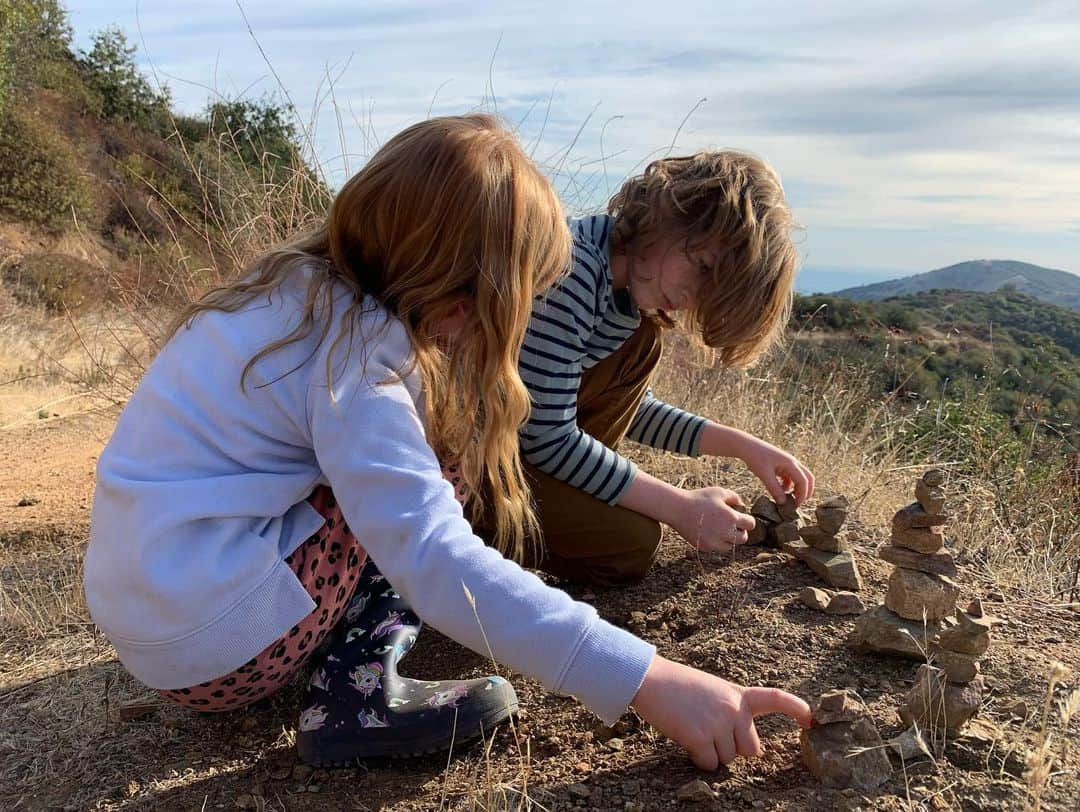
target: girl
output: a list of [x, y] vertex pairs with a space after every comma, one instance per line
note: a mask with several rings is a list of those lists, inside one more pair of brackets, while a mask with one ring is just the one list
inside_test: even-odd
[[669, 524], [699, 550], [725, 550], [746, 540], [755, 523], [734, 492], [716, 486], [687, 492], [643, 473], [614, 450], [623, 438], [692, 456], [707, 454], [741, 458], [780, 503], [791, 490], [798, 505], [813, 493], [814, 475], [793, 456], [748, 434], [710, 422], [655, 399], [647, 385], [661, 354], [661, 330], [674, 324], [670, 314], [685, 312], [691, 329], [729, 365], [747, 367], [775, 342], [787, 320], [796, 260], [790, 237], [792, 221], [777, 174], [764, 162], [743, 153], [724, 151], [654, 161], [641, 176], [629, 179], [609, 203], [610, 214], [570, 220], [575, 256], [571, 273], [536, 301], [519, 363], [533, 403], [532, 413], [519, 434], [544, 538], [542, 567], [555, 575], [604, 585], [641, 578], [651, 565], [661, 538], [660, 521]]
[[207, 712], [237, 708], [276, 691], [315, 656], [297, 734], [300, 757], [315, 764], [435, 751], [490, 729], [517, 709], [515, 693], [504, 680], [420, 681], [399, 677], [396, 664], [412, 647], [424, 618], [453, 639], [535, 677], [552, 690], [574, 695], [610, 723], [632, 702], [642, 715], [687, 747], [702, 767], [760, 751], [752, 715], [781, 709], [809, 725], [809, 708], [795, 696], [763, 688], [745, 689], [656, 656], [653, 646], [599, 619], [594, 609], [547, 585], [474, 536], [438, 459], [455, 458], [464, 486], [493, 516], [495, 542], [505, 554], [519, 558], [534, 524], [517, 455], [516, 433], [529, 404], [515, 367], [533, 296], [551, 283], [569, 264], [570, 240], [551, 186], [493, 117], [475, 115], [424, 121], [393, 137], [338, 194], [321, 229], [262, 257], [243, 280], [209, 294], [187, 310], [125, 409], [101, 458], [85, 577], [89, 610], [133, 675], [175, 702]]

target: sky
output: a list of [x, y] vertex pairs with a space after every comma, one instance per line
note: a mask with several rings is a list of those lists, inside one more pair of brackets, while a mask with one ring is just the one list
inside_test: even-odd
[[972, 259], [1013, 259], [1080, 273], [1080, 0], [1017, 2], [1013, 0], [839, 0], [835, 2], [674, 0], [661, 3], [630, 0], [416, 2], [412, 0], [325, 1], [123, 0], [92, 2], [68, 2], [77, 47], [89, 48], [92, 32], [117, 24], [138, 47], [138, 64], [168, 85], [179, 110], [199, 113], [211, 98], [276, 94], [293, 102], [302, 121], [314, 125], [311, 144], [332, 182], [339, 183], [392, 134], [423, 117], [482, 109], [498, 112], [515, 126], [523, 143], [545, 168], [571, 211], [598, 210], [619, 185], [653, 158], [711, 148], [735, 148], [755, 153], [776, 166], [801, 229], [796, 237], [804, 265], [830, 269], [914, 273]]

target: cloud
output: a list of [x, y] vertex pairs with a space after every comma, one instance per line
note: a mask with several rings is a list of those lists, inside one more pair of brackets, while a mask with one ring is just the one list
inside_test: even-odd
[[[251, 30], [306, 121], [327, 71], [343, 70], [334, 87], [337, 109], [324, 99], [315, 143], [338, 177], [345, 173], [335, 116], [341, 115], [352, 169], [391, 133], [424, 116], [494, 106], [516, 125], [538, 159], [547, 161], [561, 191], [578, 207], [594, 206], [650, 156], [721, 146], [747, 148], [777, 165], [820, 263], [821, 245], [842, 251], [827, 235], [884, 225], [926, 232], [928, 241], [949, 244], [948, 229], [1009, 227], [1021, 259], [1059, 266], [1075, 263], [1075, 213], [1080, 206], [1080, 24], [1071, 3], [991, 0], [855, 2], [669, 0], [661, 6], [612, 0], [529, 2], [373, 0], [357, 3], [323, 1], [245, 3]], [[279, 90], [236, 5], [209, 0], [140, 5], [137, 23], [133, 0], [82, 5], [71, 12], [79, 39], [85, 45], [90, 31], [117, 21], [166, 76], [180, 105], [193, 112], [203, 108], [209, 87], [225, 95]], [[854, 261], [844, 252], [843, 263], [910, 267], [911, 241], [888, 229], [858, 243], [866, 250], [885, 244], [899, 256]], [[1068, 234], [1073, 242], [1049, 239], [1049, 233]]]

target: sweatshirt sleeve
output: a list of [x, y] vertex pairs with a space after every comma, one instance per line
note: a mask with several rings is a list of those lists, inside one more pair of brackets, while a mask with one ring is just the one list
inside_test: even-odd
[[626, 434], [628, 439], [655, 448], [694, 457], [698, 456], [702, 431], [707, 422], [706, 418], [688, 412], [657, 399], [649, 387]]
[[571, 273], [536, 301], [521, 351], [519, 369], [531, 399], [530, 416], [519, 432], [522, 454], [527, 461], [549, 475], [610, 504], [615, 504], [637, 474], [635, 465], [578, 427], [576, 409], [587, 342], [597, 327], [602, 312], [600, 296], [602, 266], [599, 258], [577, 243]]
[[[342, 375], [332, 389], [311, 387], [308, 410], [314, 452], [354, 533], [381, 571], [426, 623], [485, 657], [490, 655], [514, 670], [532, 676], [554, 692], [573, 695], [609, 724], [621, 715], [639, 689], [656, 647], [601, 619], [592, 606], [574, 600], [507, 559], [474, 535], [425, 437], [423, 425], [408, 389], [401, 383], [373, 385], [367, 381], [393, 378], [389, 368], [367, 369], [364, 375]], [[475, 600], [475, 613], [465, 591]]]

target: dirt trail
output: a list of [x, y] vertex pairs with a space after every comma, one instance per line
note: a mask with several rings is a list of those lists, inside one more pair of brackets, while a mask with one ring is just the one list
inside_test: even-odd
[[[51, 528], [71, 532], [88, 526], [97, 457], [107, 441], [115, 421], [114, 415], [88, 413], [74, 416], [35, 421], [0, 431], [0, 538], [14, 535], [39, 536]], [[19, 506], [20, 501], [33, 503]]]

